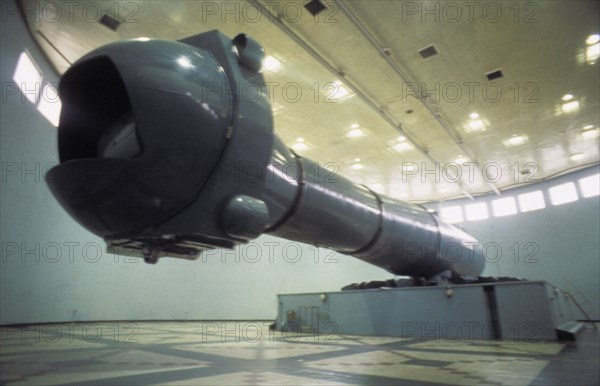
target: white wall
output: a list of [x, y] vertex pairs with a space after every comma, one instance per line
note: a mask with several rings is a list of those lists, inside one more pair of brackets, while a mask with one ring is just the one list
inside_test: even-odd
[[[458, 225], [478, 239], [483, 246], [489, 246], [487, 264], [483, 275], [492, 276], [516, 276], [531, 280], [543, 280], [572, 293], [592, 319], [600, 319], [600, 196], [583, 198], [578, 183], [579, 179], [600, 172], [600, 167], [596, 166], [539, 183], [504, 191], [502, 197], [516, 197], [520, 194], [537, 190], [541, 190], [544, 194], [546, 208], [504, 217], [493, 217], [490, 202], [501, 197], [493, 194], [479, 197], [475, 200], [453, 200], [443, 204], [447, 206], [471, 204], [475, 202], [486, 202], [490, 211], [490, 219], [475, 221], [466, 221]], [[555, 206], [551, 204], [548, 189], [567, 182], [574, 182], [579, 196], [577, 201]], [[428, 206], [437, 209], [441, 205], [429, 204]], [[499, 246], [501, 256], [495, 256]]]

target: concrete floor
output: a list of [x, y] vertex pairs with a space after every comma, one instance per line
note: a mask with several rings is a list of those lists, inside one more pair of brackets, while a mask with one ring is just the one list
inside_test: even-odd
[[62, 384], [83, 385], [139, 385], [143, 384], [184, 385], [419, 385], [445, 384], [472, 385], [600, 385], [599, 362], [599, 333], [589, 325], [575, 342], [458, 341], [405, 339], [390, 337], [370, 337], [335, 335], [285, 335], [268, 329], [269, 322], [255, 321], [240, 322], [113, 322], [34, 325], [16, 327], [2, 326], [0, 346], [0, 381], [2, 385]]

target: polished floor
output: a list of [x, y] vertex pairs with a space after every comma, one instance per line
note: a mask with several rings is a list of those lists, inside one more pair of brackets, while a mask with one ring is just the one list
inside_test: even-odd
[[283, 334], [268, 329], [268, 322], [248, 321], [244, 322], [113, 322], [33, 325], [20, 327], [2, 326], [0, 346], [0, 384], [5, 385], [36, 385], [57, 384], [80, 385], [400, 385], [600, 385], [599, 332], [588, 325], [576, 342], [454, 341], [351, 336], [328, 334]]

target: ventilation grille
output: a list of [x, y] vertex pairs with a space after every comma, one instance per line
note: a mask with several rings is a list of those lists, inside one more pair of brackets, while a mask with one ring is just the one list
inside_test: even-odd
[[326, 6], [322, 1], [318, 0], [313, 0], [304, 5], [304, 6], [314, 17], [324, 10], [328, 8]]
[[500, 78], [502, 78], [504, 75], [501, 69], [499, 69], [494, 71], [493, 71], [486, 74], [487, 79], [490, 81]]
[[439, 54], [438, 50], [437, 49], [434, 45], [430, 45], [418, 51], [424, 60], [425, 59], [432, 56]]
[[99, 22], [103, 25], [114, 31], [118, 29], [121, 24], [118, 20], [107, 14], [104, 14], [100, 20]]

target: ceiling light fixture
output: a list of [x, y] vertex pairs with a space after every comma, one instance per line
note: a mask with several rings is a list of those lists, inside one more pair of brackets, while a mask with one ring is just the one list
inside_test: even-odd
[[473, 119], [477, 119], [479, 118], [479, 114], [475, 112], [469, 114], [469, 118]]
[[279, 70], [281, 67], [281, 61], [280, 61], [276, 58], [270, 55], [264, 58], [263, 63], [263, 68], [266, 70], [275, 72]]
[[527, 136], [523, 135], [513, 135], [512, 137], [507, 139], [503, 141], [503, 144], [507, 147], [511, 147], [518, 146], [522, 145], [527, 142], [528, 138]]
[[354, 129], [347, 132], [346, 136], [349, 138], [357, 138], [362, 137], [366, 135], [364, 131], [360, 129]]
[[571, 94], [565, 94], [561, 99], [564, 101], [568, 101], [572, 99], [573, 99], [574, 96]]
[[325, 90], [324, 90], [327, 94], [328, 99], [332, 101], [344, 99], [347, 97], [351, 96], [351, 92], [346, 88], [344, 87], [343, 83], [337, 80], [333, 82], [333, 83], [335, 87], [332, 91], [330, 87], [325, 87]]
[[597, 59], [600, 57], [600, 43], [595, 43], [595, 44], [587, 46], [585, 56], [586, 54], [586, 61], [590, 64], [595, 64]]
[[308, 149], [309, 147], [305, 142], [304, 138], [300, 137], [299, 136], [296, 140], [296, 142], [291, 146], [292, 148], [293, 149], [297, 151], [303, 151]]
[[596, 128], [597, 129], [590, 129], [582, 131], [582, 133], [581, 134], [583, 139], [588, 140], [594, 139], [600, 136], [600, 129]]
[[592, 34], [587, 37], [586, 42], [587, 45], [592, 45], [597, 43], [600, 42], [600, 35], [598, 34]]
[[393, 148], [395, 151], [400, 153], [413, 149], [413, 147], [410, 143], [406, 142], [401, 142], [393, 146]]
[[296, 143], [292, 145], [292, 148], [297, 151], [303, 151], [308, 149], [308, 145], [303, 142], [296, 142]]
[[360, 170], [364, 168], [364, 166], [360, 163], [356, 163], [352, 164], [351, 168], [355, 170]]
[[570, 113], [578, 111], [580, 107], [580, 105], [579, 101], [575, 100], [573, 101], [572, 101], [562, 104], [561, 107], [562, 112], [566, 113]]
[[576, 162], [580, 161], [584, 158], [584, 154], [582, 153], [578, 153], [570, 156], [570, 158], [571, 160]]
[[589, 36], [584, 40], [587, 45], [585, 52], [585, 60], [590, 64], [595, 64], [600, 56], [600, 35], [594, 34]]
[[485, 125], [483, 121], [481, 120], [475, 120], [470, 122], [469, 122], [468, 126], [473, 130], [471, 131], [476, 131], [483, 130], [485, 127]]

